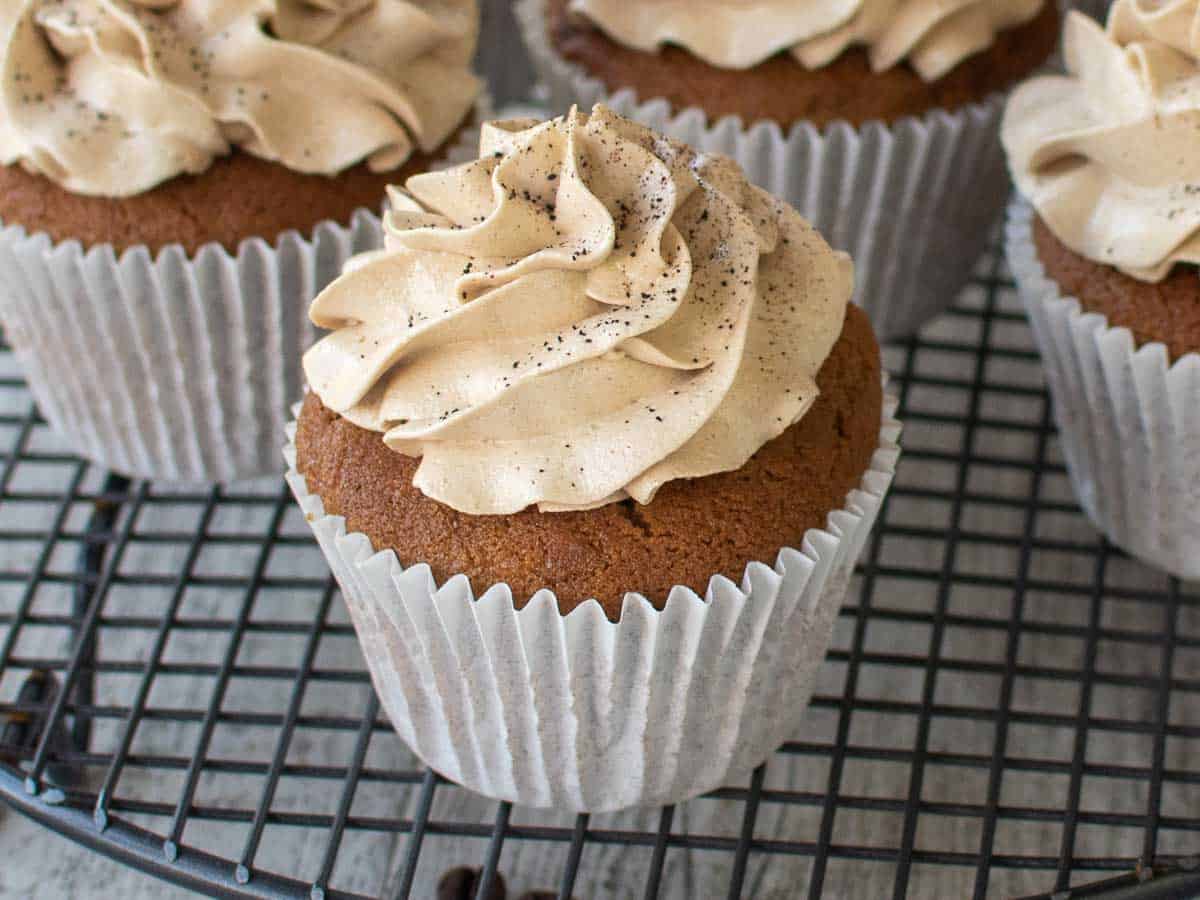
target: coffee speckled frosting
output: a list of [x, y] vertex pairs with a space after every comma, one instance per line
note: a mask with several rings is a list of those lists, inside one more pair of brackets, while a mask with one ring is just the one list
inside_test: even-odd
[[378, 432], [392, 450], [423, 459], [414, 481], [426, 495], [468, 514], [508, 514], [535, 504], [544, 510], [585, 509], [630, 497], [645, 504], [665, 482], [733, 470], [804, 415], [817, 396], [815, 377], [840, 331], [852, 285], [850, 260], [834, 251], [791, 209], [750, 184], [730, 159], [699, 154], [598, 107], [589, 115], [576, 112], [540, 125], [503, 123], [486, 128], [478, 162], [408, 180], [409, 197], [397, 193], [386, 227], [386, 250], [360, 260], [312, 304], [313, 322], [334, 332], [305, 355], [308, 383], [327, 407], [359, 426]]
[[396, 168], [418, 149], [427, 154], [444, 143], [467, 116], [481, 88], [469, 69], [479, 25], [475, 0], [9, 0], [0, 6], [0, 163], [19, 164], [76, 193], [114, 197], [137, 194], [180, 174], [197, 174], [235, 147], [303, 173], [334, 174], [365, 160], [376, 171]]

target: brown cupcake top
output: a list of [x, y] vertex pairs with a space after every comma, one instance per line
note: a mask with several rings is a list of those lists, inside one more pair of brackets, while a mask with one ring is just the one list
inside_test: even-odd
[[1173, 363], [1188, 354], [1200, 352], [1200, 291], [1197, 284], [1198, 270], [1195, 265], [1179, 264], [1161, 281], [1151, 282], [1136, 279], [1104, 264], [1095, 262], [1071, 250], [1059, 241], [1041, 218], [1034, 218], [1033, 238], [1038, 258], [1048, 277], [1058, 285], [1063, 295], [1076, 298], [1084, 310], [1104, 315], [1110, 327], [1128, 327], [1137, 346], [1161, 342], [1166, 348], [1169, 361]]
[[664, 98], [676, 113], [693, 108], [702, 110], [711, 124], [726, 116], [737, 116], [744, 122], [773, 121], [787, 128], [802, 121], [820, 127], [844, 121], [855, 127], [874, 121], [890, 123], [936, 110], [956, 110], [1008, 89], [1044, 64], [1053, 51], [1059, 35], [1059, 15], [1056, 3], [1046, 3], [1037, 17], [1026, 24], [998, 32], [990, 47], [969, 57], [936, 81], [926, 81], [907, 63], [876, 73], [866, 48], [850, 47], [833, 61], [816, 69], [806, 68], [791, 51], [782, 51], [747, 70], [715, 67], [684, 48], [668, 44], [653, 54], [621, 44], [582, 17], [568, 15], [569, 0], [546, 0], [546, 36], [556, 53], [602, 83], [610, 93], [631, 88], [641, 101]]
[[845, 507], [848, 492], [859, 487], [879, 444], [882, 407], [880, 356], [866, 313], [851, 303], [841, 335], [818, 374], [820, 396], [804, 418], [761, 448], [741, 469], [702, 478], [670, 482], [645, 506], [626, 500], [588, 511], [547, 514], [531, 509], [509, 516], [471, 516], [427, 498], [411, 484], [418, 460], [388, 450], [375, 433], [356, 426], [324, 407], [314, 393], [306, 398], [296, 432], [296, 464], [310, 492], [321, 498], [326, 514], [345, 516], [348, 531], [367, 534], [375, 550], [394, 550], [401, 565], [428, 564], [438, 585], [457, 574], [467, 575], [477, 596], [498, 582], [508, 585], [519, 608], [542, 588], [552, 590], [564, 615], [594, 597], [613, 621], [618, 620], [626, 592], [639, 592], [661, 610], [675, 585], [688, 587], [703, 597], [714, 573], [740, 583], [750, 561], [773, 566], [782, 547], [800, 548], [807, 530], [828, 527], [830, 512]]
[[569, 12], [592, 22], [620, 44], [651, 53], [666, 45], [679, 45], [714, 67], [743, 70], [757, 65], [782, 51], [789, 51], [808, 69], [822, 68], [852, 47], [866, 47], [874, 72], [886, 70], [906, 61], [925, 81], [934, 81], [993, 43], [998, 33], [1033, 21], [1047, 0], [962, 0], [953, 4], [938, 0], [760, 0], [751, 5], [739, 0], [569, 0]]
[[374, 172], [364, 163], [339, 173], [336, 177], [300, 173], [239, 150], [214, 160], [202, 174], [177, 176], [148, 192], [121, 198], [76, 194], [19, 165], [0, 166], [0, 223], [22, 226], [29, 235], [44, 231], [55, 243], [76, 239], [85, 249], [110, 244], [118, 255], [130, 248], [145, 246], [152, 255], [173, 244], [180, 244], [188, 255], [194, 255], [207, 244], [216, 243], [235, 255], [242, 241], [258, 237], [273, 245], [284, 232], [294, 230], [309, 238], [318, 224], [328, 221], [348, 226], [359, 209], [381, 214], [388, 187], [443, 161], [450, 144], [432, 154], [414, 153], [398, 170]]

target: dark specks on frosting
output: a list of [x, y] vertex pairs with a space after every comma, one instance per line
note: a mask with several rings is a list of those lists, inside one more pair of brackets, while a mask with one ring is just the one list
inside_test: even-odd
[[665, 481], [733, 470], [804, 414], [816, 397], [815, 376], [840, 331], [853, 280], [848, 258], [835, 252], [790, 208], [750, 185], [732, 160], [698, 154], [600, 108], [543, 123], [495, 123], [485, 128], [479, 160], [456, 169], [410, 178], [407, 193], [395, 191], [384, 250], [359, 261], [312, 304], [313, 322], [333, 331], [304, 358], [308, 380], [325, 405], [364, 428], [374, 429], [395, 451], [423, 458], [414, 482], [426, 494], [468, 514], [511, 513], [535, 504], [544, 510], [585, 509], [627, 497], [647, 503]]

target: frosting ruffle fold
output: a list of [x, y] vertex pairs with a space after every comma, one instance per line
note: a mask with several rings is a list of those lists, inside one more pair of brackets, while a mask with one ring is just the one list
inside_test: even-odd
[[1059, 239], [1076, 252], [1147, 282], [1161, 281], [1176, 263], [1200, 263], [1200, 62], [1200, 0], [1116, 0], [1105, 29], [1086, 16], [1072, 12], [1066, 24], [1064, 47], [1067, 75], [1036, 78], [1015, 91], [1006, 110], [1002, 134], [1016, 184]]
[[482, 86], [469, 69], [479, 27], [474, 0], [11, 0], [0, 12], [0, 51], [3, 55], [3, 86], [0, 90], [0, 163], [20, 163], [77, 193], [122, 196], [138, 193], [179, 174], [198, 174], [233, 145], [298, 171], [331, 175], [365, 160], [378, 172], [399, 166], [418, 147], [427, 153], [444, 143], [468, 113]]
[[620, 43], [649, 52], [665, 44], [679, 44], [709, 63], [722, 68], [746, 69], [788, 49], [809, 70], [826, 66], [852, 46], [866, 46], [875, 71], [887, 70], [907, 61], [925, 81], [935, 81], [969, 57], [990, 47], [999, 32], [1031, 21], [1043, 7], [1046, 0], [811, 0], [657, 0], [648, 3], [625, 0], [571, 0], [570, 11], [587, 18]]
[[576, 113], [545, 123], [495, 123], [484, 128], [479, 160], [449, 171], [418, 176], [394, 194], [384, 250], [359, 259], [312, 304], [312, 320], [333, 332], [305, 355], [305, 375], [325, 405], [362, 427], [381, 432], [393, 450], [422, 458], [414, 482], [426, 495], [470, 514], [507, 514], [535, 505], [544, 510], [584, 509], [629, 497], [645, 504], [665, 481], [733, 470], [805, 414], [817, 395], [815, 377], [841, 329], [853, 282], [849, 257], [834, 252], [795, 211], [750, 184], [737, 166], [725, 157], [699, 154], [597, 106], [590, 116]]

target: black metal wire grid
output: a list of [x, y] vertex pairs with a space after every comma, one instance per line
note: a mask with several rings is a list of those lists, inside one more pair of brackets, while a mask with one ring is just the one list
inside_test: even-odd
[[[97, 850], [181, 885], [224, 897], [417, 897], [451, 861], [483, 868], [478, 894], [535, 846], [542, 884], [562, 898], [592, 896], [604, 882], [615, 896], [1013, 896], [1115, 877], [1149, 897], [1200, 895], [1188, 858], [1200, 848], [1200, 593], [1123, 557], [1083, 523], [1066, 481], [1035, 354], [1010, 283], [993, 253], [953, 311], [916, 339], [886, 351], [905, 424], [906, 457], [844, 610], [804, 732], [744, 784], [651, 815], [555, 819], [480, 800], [417, 765], [391, 732], [353, 648], [353, 632], [304, 524], [281, 484], [179, 489], [112, 477], [63, 452], [38, 415], [7, 353], [0, 360], [0, 609], [0, 783], [0, 797], [25, 814]], [[385, 847], [391, 861], [363, 884], [361, 860]], [[588, 864], [613, 870], [598, 882]]]

